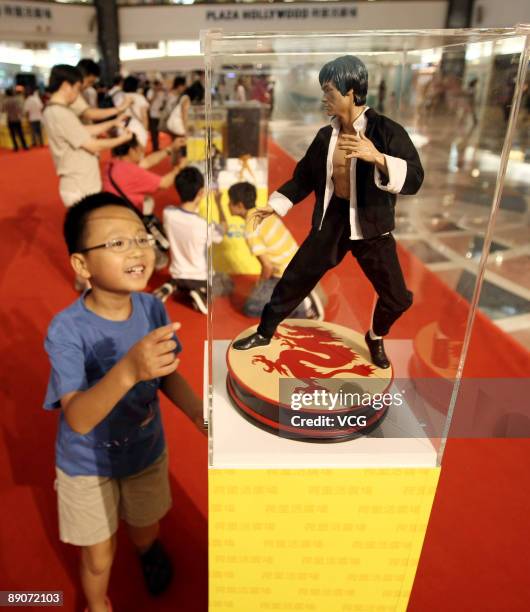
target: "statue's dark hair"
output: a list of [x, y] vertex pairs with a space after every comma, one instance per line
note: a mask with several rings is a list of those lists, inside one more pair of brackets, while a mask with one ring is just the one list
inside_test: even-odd
[[353, 90], [354, 94], [354, 101], [356, 106], [361, 106], [366, 103], [366, 99], [368, 87], [368, 73], [365, 64], [357, 57], [350, 55], [346, 55], [337, 58], [325, 64], [321, 69], [319, 75], [319, 81], [322, 87], [325, 83], [331, 82], [342, 95], [346, 95], [348, 91]]

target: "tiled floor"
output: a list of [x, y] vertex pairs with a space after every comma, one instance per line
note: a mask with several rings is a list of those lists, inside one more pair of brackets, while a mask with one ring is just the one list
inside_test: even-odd
[[508, 259], [502, 258], [488, 262], [487, 269], [504, 278], [516, 284], [530, 292], [530, 254], [525, 254]]
[[[479, 304], [480, 309], [507, 333], [530, 350], [530, 163], [524, 162], [525, 152], [516, 151], [510, 156], [504, 186], [495, 218], [491, 219], [491, 210], [497, 196], [496, 185], [504, 134], [502, 130], [488, 131], [487, 140], [480, 125], [463, 143], [457, 128], [444, 120], [418, 127], [418, 123], [411, 119], [403, 122], [419, 150], [425, 170], [425, 180], [419, 195], [402, 198], [398, 201], [395, 234], [403, 246], [421, 260], [459, 294], [470, 300], [475, 286], [485, 242], [491, 241], [486, 262], [486, 271]], [[284, 121], [271, 121], [270, 130], [274, 139], [298, 160], [302, 156], [323, 121], [310, 125]], [[526, 142], [516, 134], [515, 143]], [[521, 129], [529, 129], [522, 123]]]
[[436, 263], [449, 261], [450, 260], [439, 251], [433, 248], [423, 239], [415, 240], [417, 239], [404, 239], [400, 242], [406, 249], [420, 259], [425, 263]]

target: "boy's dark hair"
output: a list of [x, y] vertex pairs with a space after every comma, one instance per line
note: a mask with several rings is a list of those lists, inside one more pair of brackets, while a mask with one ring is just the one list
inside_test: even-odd
[[171, 88], [175, 89], [181, 86], [186, 84], [186, 80], [185, 77], [179, 76], [178, 76], [174, 78], [173, 83], [173, 87]]
[[139, 79], [133, 76], [129, 76], [124, 79], [122, 88], [124, 92], [129, 93], [133, 93], [137, 92], [139, 85]]
[[65, 82], [68, 82], [71, 86], [78, 82], [82, 82], [83, 78], [81, 71], [75, 67], [68, 65], [60, 64], [54, 66], [51, 71], [48, 88], [50, 93], [54, 93], [60, 89], [61, 85]]
[[113, 79], [113, 85], [119, 85], [123, 82], [123, 78], [122, 76], [118, 74]]
[[199, 192], [204, 186], [204, 178], [201, 172], [196, 168], [191, 166], [189, 167], [185, 167], [175, 178], [174, 184], [177, 192], [180, 197], [182, 203], [193, 201]]
[[228, 191], [229, 198], [232, 203], [242, 203], [247, 210], [255, 208], [256, 204], [257, 194], [256, 187], [252, 184], [248, 182], [240, 182], [231, 186]]
[[127, 155], [130, 149], [136, 148], [140, 145], [135, 134], [133, 134], [132, 138], [128, 141], [121, 144], [117, 146], [112, 149], [112, 157], [122, 157]]
[[87, 246], [83, 244], [86, 224], [91, 212], [100, 208], [107, 206], [119, 206], [127, 208], [132, 211], [142, 220], [141, 214], [133, 205], [117, 195], [107, 192], [99, 192], [85, 197], [67, 210], [64, 222], [63, 232], [69, 255], [76, 253]]
[[82, 73], [83, 77], [90, 76], [100, 77], [100, 68], [96, 62], [89, 58], [85, 58], [80, 60], [77, 65], [77, 67]]
[[350, 55], [346, 55], [335, 59], [325, 64], [321, 69], [319, 73], [319, 80], [321, 87], [326, 83], [331, 82], [344, 97], [348, 91], [353, 90], [354, 94], [354, 101], [356, 106], [360, 106], [366, 104], [366, 99], [368, 87], [368, 73], [365, 64], [357, 57]]

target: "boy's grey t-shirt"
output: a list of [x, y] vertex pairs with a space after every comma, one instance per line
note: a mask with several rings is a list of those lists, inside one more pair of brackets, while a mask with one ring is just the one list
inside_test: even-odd
[[[56, 316], [49, 326], [45, 346], [51, 362], [51, 372], [44, 407], [48, 409], [60, 408], [60, 398], [70, 392], [87, 390], [95, 384], [126, 354], [133, 345], [154, 329], [170, 323], [163, 304], [154, 296], [144, 293], [132, 293], [132, 314], [126, 321], [112, 321], [98, 316], [86, 307], [83, 296]], [[56, 443], [56, 465], [69, 476], [94, 475], [121, 478], [135, 474], [147, 467], [160, 456], [165, 447], [157, 391], [160, 385], [160, 378], [138, 383], [120, 400], [103, 421], [87, 434], [81, 435], [72, 430], [61, 412]], [[182, 349], [178, 339], [176, 353]]]

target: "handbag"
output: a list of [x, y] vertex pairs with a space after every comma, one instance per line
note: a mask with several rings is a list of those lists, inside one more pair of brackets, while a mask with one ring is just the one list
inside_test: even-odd
[[158, 128], [160, 132], [171, 133], [169, 128], [168, 123], [169, 118], [173, 111], [178, 105], [180, 98], [177, 99], [173, 96], [169, 96], [166, 100], [164, 107], [160, 115]]
[[176, 135], [185, 135], [186, 131], [184, 125], [182, 117], [181, 98], [179, 98], [178, 102], [171, 112], [168, 118], [166, 123], [168, 130], [172, 133]]

